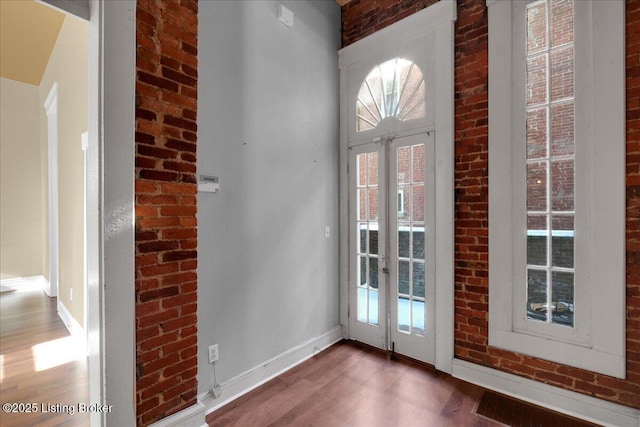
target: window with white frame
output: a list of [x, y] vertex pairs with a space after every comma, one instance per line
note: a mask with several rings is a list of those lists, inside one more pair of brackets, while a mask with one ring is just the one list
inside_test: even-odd
[[489, 344], [493, 346], [619, 377], [625, 376], [624, 343], [625, 338], [624, 195], [624, 1], [588, 2], [569, 0], [545, 0], [514, 2], [506, 0], [488, 0], [489, 20], [489, 263]]

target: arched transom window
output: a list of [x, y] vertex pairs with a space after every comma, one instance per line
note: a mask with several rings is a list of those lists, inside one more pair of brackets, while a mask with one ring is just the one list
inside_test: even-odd
[[389, 117], [393, 117], [401, 121], [406, 121], [425, 117], [425, 86], [422, 72], [418, 66], [409, 60], [399, 58], [395, 58], [376, 66], [372, 69], [359, 89], [356, 105], [356, 130], [360, 132], [376, 128], [381, 121]]

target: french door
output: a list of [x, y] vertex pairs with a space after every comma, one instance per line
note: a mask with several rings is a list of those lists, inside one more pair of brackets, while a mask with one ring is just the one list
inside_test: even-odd
[[377, 347], [390, 350], [430, 363], [435, 363], [435, 241], [434, 236], [435, 212], [434, 141], [433, 132], [416, 135], [383, 139], [351, 147], [349, 158], [350, 241], [349, 308], [349, 332], [351, 337]]

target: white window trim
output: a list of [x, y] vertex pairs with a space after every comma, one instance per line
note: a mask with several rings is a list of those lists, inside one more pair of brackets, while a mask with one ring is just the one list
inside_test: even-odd
[[621, 378], [625, 377], [625, 113], [624, 25], [625, 7], [623, 0], [575, 2], [575, 139], [579, 145], [576, 149], [576, 262], [576, 327], [571, 328], [524, 319], [526, 271], [525, 151], [524, 62], [515, 58], [524, 58], [525, 10], [526, 2], [513, 2], [506, 0], [488, 0], [489, 34], [489, 341], [488, 345]]

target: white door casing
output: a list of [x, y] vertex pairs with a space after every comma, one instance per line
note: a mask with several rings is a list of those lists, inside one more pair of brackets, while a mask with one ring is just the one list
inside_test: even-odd
[[[353, 255], [356, 235], [350, 227], [350, 215], [354, 214], [350, 205], [355, 202], [349, 193], [354, 179], [348, 172], [354, 173], [353, 152], [360, 152], [370, 144], [377, 143], [389, 138], [393, 140], [429, 132], [433, 135], [433, 198], [438, 201], [434, 206], [434, 236], [433, 272], [435, 313], [434, 352], [430, 362], [439, 370], [450, 372], [453, 357], [454, 285], [454, 166], [453, 81], [454, 75], [453, 58], [453, 23], [456, 18], [456, 1], [443, 0], [341, 50], [339, 61], [341, 76], [341, 126], [340, 159], [341, 187], [340, 193], [341, 209], [341, 294], [342, 298], [341, 317], [345, 337], [355, 337], [350, 316], [354, 316], [355, 301], [350, 288], [355, 278]], [[423, 116], [404, 121], [397, 115], [381, 114], [374, 128], [357, 127], [356, 106], [360, 87], [375, 67], [395, 58], [411, 61], [421, 69], [424, 80], [425, 103]], [[378, 332], [376, 340], [383, 343], [382, 348], [388, 347], [389, 340], [381, 338]]]
[[56, 297], [58, 294], [59, 261], [58, 244], [58, 140], [58, 83], [54, 82], [45, 101], [43, 106], [47, 117], [47, 136], [48, 158], [48, 261], [49, 259], [48, 282], [44, 289], [49, 297]]

